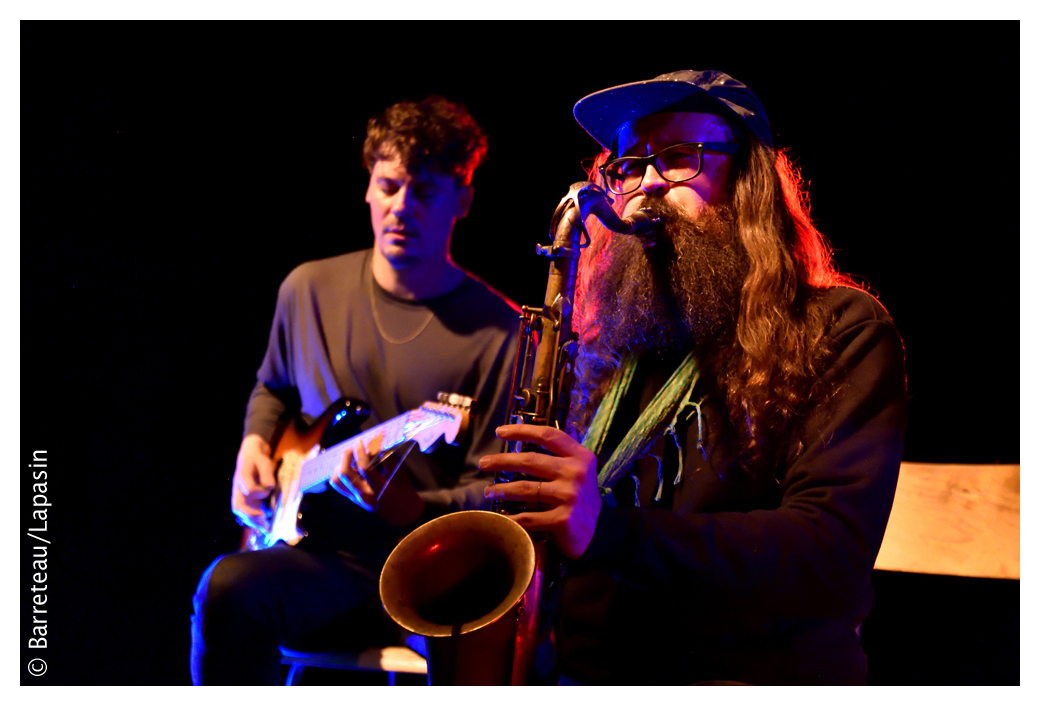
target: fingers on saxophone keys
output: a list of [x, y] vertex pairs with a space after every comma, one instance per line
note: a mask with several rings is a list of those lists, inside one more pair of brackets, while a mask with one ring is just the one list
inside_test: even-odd
[[558, 509], [547, 509], [546, 511], [537, 513], [527, 512], [511, 515], [510, 518], [527, 530], [532, 531], [546, 531], [551, 532], [559, 530], [562, 524], [562, 516]]
[[521, 480], [515, 482], [492, 484], [486, 487], [484, 491], [485, 498], [493, 500], [502, 501], [546, 502], [551, 500], [547, 494], [549, 487], [547, 483], [535, 480]]
[[534, 452], [524, 452], [520, 453], [497, 454], [485, 456], [478, 461], [479, 468], [486, 470], [517, 472], [526, 473], [546, 479], [558, 478], [560, 474], [558, 467], [561, 461], [557, 458]]
[[575, 453], [582, 445], [564, 431], [551, 427], [535, 425], [504, 425], [496, 428], [496, 435], [501, 439], [511, 441], [522, 441], [538, 445], [550, 453], [562, 456]]

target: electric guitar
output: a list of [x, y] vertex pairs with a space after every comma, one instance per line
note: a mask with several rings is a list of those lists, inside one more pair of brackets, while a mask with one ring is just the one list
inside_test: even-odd
[[[342, 466], [345, 453], [363, 443], [375, 464], [384, 464], [387, 485], [406, 454], [415, 446], [425, 453], [442, 438], [451, 445], [466, 429], [472, 399], [461, 395], [439, 393], [437, 402], [427, 402], [419, 407], [359, 433], [357, 428], [369, 415], [369, 407], [361, 402], [344, 398], [333, 404], [310, 427], [298, 418], [289, 422], [276, 434], [272, 458], [275, 462], [275, 487], [267, 501], [268, 531], [246, 528], [241, 550], [256, 550], [268, 548], [280, 541], [295, 545], [308, 533], [298, 525], [303, 494], [325, 490], [327, 482]], [[394, 465], [387, 462], [396, 456]]]

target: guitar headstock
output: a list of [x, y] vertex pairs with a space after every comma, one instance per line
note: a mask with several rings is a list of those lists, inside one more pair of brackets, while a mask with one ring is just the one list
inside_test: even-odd
[[447, 443], [454, 444], [459, 435], [465, 432], [469, 421], [469, 412], [473, 402], [472, 398], [456, 394], [439, 393], [437, 402], [428, 401], [418, 408], [424, 414], [432, 417], [432, 424], [424, 425], [424, 429], [413, 437], [424, 451], [442, 435]]
[[437, 402], [462, 409], [468, 412], [472, 406], [473, 400], [471, 397], [461, 395], [453, 393], [449, 393], [439, 392], [437, 396]]

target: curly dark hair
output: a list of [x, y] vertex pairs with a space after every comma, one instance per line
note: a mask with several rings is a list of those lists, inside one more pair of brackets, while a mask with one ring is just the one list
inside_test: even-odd
[[363, 162], [369, 172], [377, 161], [399, 157], [409, 173], [432, 169], [453, 177], [460, 186], [469, 184], [474, 170], [485, 158], [487, 151], [487, 137], [463, 104], [451, 102], [440, 96], [431, 96], [419, 102], [405, 101], [393, 105], [368, 121], [366, 137], [363, 148]]

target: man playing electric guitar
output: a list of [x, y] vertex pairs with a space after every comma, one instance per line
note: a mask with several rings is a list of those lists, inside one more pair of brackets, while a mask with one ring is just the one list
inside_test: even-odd
[[472, 174], [486, 153], [486, 138], [464, 107], [433, 96], [419, 103], [399, 103], [370, 120], [362, 156], [371, 176], [367, 194], [375, 240], [373, 249], [300, 265], [282, 283], [268, 346], [247, 409], [244, 434], [232, 483], [232, 510], [242, 524], [264, 536], [271, 524], [266, 502], [285, 470], [272, 456], [288, 420], [325, 424], [323, 413], [342, 397], [355, 402], [342, 410], [345, 425], [366, 405], [372, 412], [360, 425], [363, 431], [436, 400], [440, 391], [473, 398], [467, 431], [456, 443], [408, 455], [390, 483], [383, 467], [371, 464], [372, 444], [341, 451], [328, 485], [340, 493], [314, 493], [304, 496], [306, 537], [294, 545], [280, 542], [260, 550], [221, 557], [205, 571], [193, 602], [191, 669], [195, 684], [272, 684], [280, 682], [279, 646], [303, 650], [351, 649], [396, 639], [379, 603], [377, 585], [382, 564], [399, 539], [420, 523], [450, 511], [487, 507], [482, 491], [492, 478], [476, 466], [481, 456], [501, 450], [493, 430], [505, 419], [518, 331], [516, 307], [452, 264], [448, 252], [454, 221], [465, 216], [473, 199]]

